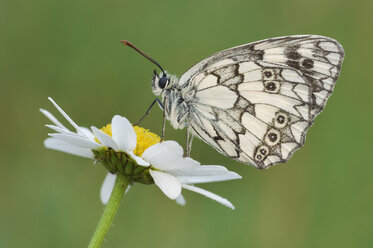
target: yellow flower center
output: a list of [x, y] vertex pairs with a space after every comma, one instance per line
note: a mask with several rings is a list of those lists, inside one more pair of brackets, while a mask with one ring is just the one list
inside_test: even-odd
[[[136, 147], [134, 151], [134, 155], [141, 156], [146, 149], [155, 144], [160, 142], [160, 138], [158, 135], [151, 132], [147, 129], [142, 128], [142, 127], [135, 126], [133, 127], [137, 136], [137, 142]], [[99, 129], [103, 132], [112, 137], [111, 124], [109, 124]], [[97, 138], [94, 139], [98, 142], [99, 142]]]
[[141, 156], [146, 149], [155, 144], [160, 142], [161, 140], [161, 138], [156, 134], [151, 132], [147, 129], [141, 128], [143, 127], [134, 126], [134, 129], [136, 133], [137, 137], [137, 143], [136, 147], [134, 151], [134, 154], [138, 156]]

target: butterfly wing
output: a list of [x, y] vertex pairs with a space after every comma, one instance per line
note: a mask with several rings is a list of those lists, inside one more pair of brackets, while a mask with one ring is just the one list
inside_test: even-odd
[[194, 133], [221, 153], [236, 160], [252, 165], [258, 168], [267, 168], [274, 164], [285, 162], [290, 159], [295, 150], [303, 146], [307, 129], [311, 126], [316, 116], [325, 106], [326, 102], [333, 90], [340, 71], [344, 55], [343, 47], [336, 41], [327, 37], [308, 35], [275, 38], [247, 44], [222, 51], [207, 58], [190, 69], [180, 78], [178, 87], [183, 95], [193, 95], [188, 102], [190, 109], [189, 123]]

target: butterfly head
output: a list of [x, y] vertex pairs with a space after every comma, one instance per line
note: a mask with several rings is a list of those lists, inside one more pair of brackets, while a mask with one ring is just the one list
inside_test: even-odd
[[152, 88], [153, 93], [157, 96], [158, 96], [166, 89], [168, 89], [177, 82], [177, 78], [174, 76], [169, 74], [165, 71], [161, 71], [158, 75], [156, 71], [157, 70], [154, 70], [152, 80], [151, 82]]
[[154, 72], [151, 84], [153, 93], [157, 96], [161, 95], [162, 93], [165, 89], [169, 89], [172, 85], [174, 85], [178, 82], [178, 78], [174, 76], [169, 74], [165, 71], [164, 70], [158, 62], [143, 52], [130, 42], [125, 40], [120, 41], [126, 46], [129, 46], [142, 55], [158, 67], [161, 71], [158, 75], [155, 69]]

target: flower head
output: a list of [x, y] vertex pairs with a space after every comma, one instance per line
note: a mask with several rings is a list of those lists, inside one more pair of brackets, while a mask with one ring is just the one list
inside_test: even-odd
[[193, 186], [193, 184], [230, 180], [242, 178], [237, 173], [229, 171], [224, 166], [214, 165], [200, 165], [200, 163], [188, 157], [183, 157], [183, 149], [176, 141], [165, 141], [160, 143], [159, 136], [140, 127], [133, 127], [126, 118], [118, 115], [114, 116], [111, 123], [100, 129], [93, 126], [89, 129], [84, 127], [79, 127], [50, 97], [49, 99], [70, 124], [75, 128], [75, 131], [71, 131], [58, 121], [52, 114], [45, 110], [41, 109], [41, 112], [55, 125], [45, 125], [56, 132], [48, 135], [52, 137], [46, 139], [44, 143], [46, 147], [52, 149], [84, 157], [95, 159], [103, 164], [110, 171], [104, 181], [100, 194], [102, 202], [106, 204], [111, 193], [117, 173], [121, 173], [125, 175], [133, 182], [148, 184], [155, 183], [168, 198], [174, 199], [180, 204], [184, 205], [185, 201], [181, 193], [182, 188], [199, 193], [220, 203], [233, 209], [233, 205], [227, 200], [217, 195], [200, 188]]

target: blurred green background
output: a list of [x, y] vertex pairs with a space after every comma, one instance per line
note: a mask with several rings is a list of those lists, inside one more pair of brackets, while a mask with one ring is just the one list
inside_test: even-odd
[[[344, 46], [346, 57], [335, 91], [324, 110], [308, 133], [306, 145], [285, 165], [280, 165], [266, 171], [261, 171], [228, 159], [200, 141], [195, 141], [192, 156], [205, 164], [222, 164], [242, 175], [242, 180], [201, 186], [227, 198], [237, 207], [233, 211], [195, 193], [185, 192], [187, 204], [184, 208], [166, 198], [157, 187], [140, 185], [132, 188], [121, 205], [113, 227], [108, 234], [104, 247], [300, 247], [373, 247], [373, 164], [368, 155], [372, 152], [372, 47], [373, 41], [372, 20], [373, 2], [364, 0], [350, 1], [325, 0], [305, 1], [296, 0], [228, 1], [106, 1], [68, 0], [64, 1], [28, 0], [5, 1], [0, 0], [0, 115], [1, 158], [0, 177], [0, 247], [86, 247], [103, 210], [99, 197], [99, 189], [106, 173], [102, 166], [93, 166], [92, 161], [45, 149], [42, 144], [49, 130], [43, 125], [50, 122], [37, 110], [42, 106], [59, 116], [47, 98], [51, 95], [79, 125], [100, 127], [110, 122], [113, 114], [121, 114], [136, 122], [154, 98], [149, 83], [155, 66], [133, 51], [119, 44], [121, 39], [128, 39], [155, 58], [170, 72], [179, 75], [203, 58], [219, 50], [262, 39], [291, 34], [319, 34], [335, 38]], [[155, 109], [142, 125], [160, 133], [161, 110]], [[184, 131], [175, 131], [168, 125], [167, 138], [176, 140], [184, 144]]]

